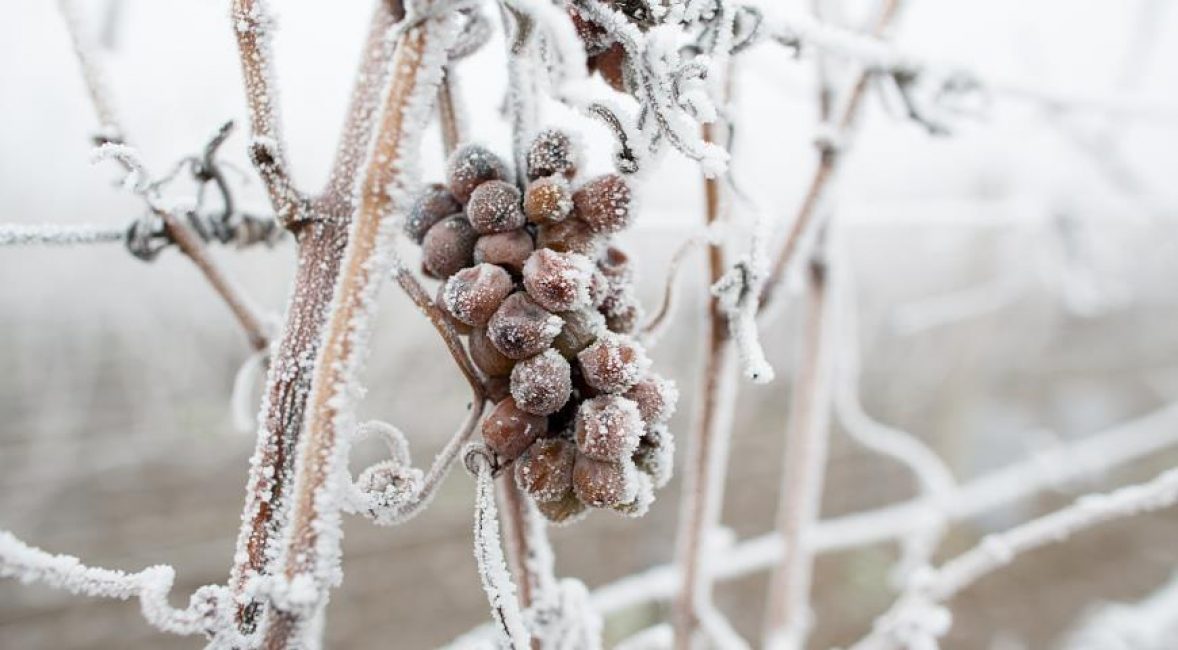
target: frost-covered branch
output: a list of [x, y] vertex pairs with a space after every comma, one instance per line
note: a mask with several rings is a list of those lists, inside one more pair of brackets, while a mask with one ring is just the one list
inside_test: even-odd
[[531, 647], [531, 636], [524, 622], [516, 586], [513, 581], [503, 553], [494, 486], [494, 474], [489, 452], [484, 449], [473, 448], [466, 451], [468, 468], [476, 474], [476, 489], [474, 539], [474, 550], [482, 584], [503, 642], [514, 650], [526, 650]]
[[31, 224], [9, 223], [0, 225], [0, 246], [41, 245], [65, 246], [87, 244], [120, 242], [125, 240], [128, 229], [92, 224]]
[[175, 577], [174, 568], [162, 565], [152, 566], [135, 573], [86, 566], [73, 556], [55, 555], [25, 544], [8, 532], [0, 531], [0, 577], [16, 579], [26, 584], [39, 583], [74, 594], [122, 600], [138, 597], [143, 617], [156, 629], [178, 635], [211, 634], [231, 627], [231, 610], [228, 592], [223, 586], [208, 585], [197, 589], [191, 597], [187, 609], [176, 609], [169, 604], [169, 596]]
[[[676, 563], [683, 577], [674, 603], [673, 621], [676, 650], [691, 648], [699, 627], [699, 611], [710, 605], [713, 580], [708, 538], [718, 525], [723, 498], [736, 394], [734, 352], [720, 298], [713, 294], [709, 298], [704, 324], [705, 345], [699, 406], [693, 422], [693, 431], [689, 441], [676, 552]], [[725, 207], [721, 193], [721, 179], [704, 174], [705, 223], [710, 229], [722, 220]], [[728, 269], [724, 253], [719, 243], [709, 247], [706, 264], [709, 287], [719, 282]], [[705, 127], [705, 139], [712, 140], [712, 127]]]
[[251, 128], [249, 151], [251, 160], [263, 181], [279, 221], [288, 227], [304, 216], [305, 201], [293, 184], [286, 158], [286, 150], [279, 113], [279, 98], [272, 57], [272, 41], [275, 24], [267, 0], [232, 0], [231, 18], [238, 47]]
[[[947, 502], [941, 504], [949, 522], [968, 520], [1050, 490], [1057, 490], [1078, 479], [1097, 475], [1178, 446], [1178, 404], [1170, 404], [1139, 418], [1118, 424], [1079, 441], [1041, 452], [962, 484]], [[923, 495], [905, 502], [820, 521], [814, 527], [811, 544], [815, 553], [833, 552], [900, 539], [927, 520], [928, 512], [939, 504], [932, 498]], [[679, 581], [677, 568], [672, 565], [663, 565], [620, 580], [596, 590], [593, 595], [594, 604], [603, 615], [619, 611], [653, 600], [664, 600], [677, 593]], [[773, 566], [781, 557], [781, 540], [777, 534], [771, 533], [741, 542], [718, 557], [713, 568], [713, 576], [719, 580], [736, 578]]]
[[[832, 184], [843, 156], [843, 151], [852, 135], [872, 74], [869, 68], [859, 72], [848, 90], [844, 92], [832, 123], [823, 125], [824, 132], [818, 138], [819, 161], [803, 199], [794, 217], [789, 230], [775, 256], [761, 294], [759, 311], [764, 313], [775, 298], [791, 269], [804, 236], [813, 228], [813, 222], [819, 220], [825, 194]], [[871, 32], [877, 37], [885, 33], [899, 10], [901, 0], [882, 0], [880, 13]]]
[[802, 334], [799, 367], [794, 384], [786, 433], [785, 460], [779, 492], [778, 536], [782, 545], [782, 558], [771, 573], [766, 607], [764, 647], [774, 650], [797, 650], [804, 647], [810, 628], [810, 599], [814, 552], [809, 538], [818, 519], [827, 468], [832, 404], [831, 385], [834, 344], [826, 260], [817, 257], [811, 261], [807, 281], [805, 323]]
[[908, 469], [917, 481], [920, 491], [932, 504], [926, 520], [914, 528], [904, 541], [904, 553], [894, 572], [894, 576], [901, 585], [917, 569], [928, 564], [944, 531], [945, 519], [944, 503], [951, 498], [958, 485], [946, 463], [913, 434], [886, 425], [874, 419], [865, 412], [859, 397], [861, 343], [859, 339], [858, 315], [851, 260], [843, 243], [841, 228], [831, 226], [831, 252], [836, 257], [830, 276], [831, 290], [835, 303], [838, 343], [835, 354], [834, 408], [839, 421], [852, 439], [867, 449], [897, 461]]
[[368, 33], [361, 51], [361, 62], [356, 73], [349, 105], [337, 148], [323, 195], [342, 204], [350, 204], [354, 199], [358, 172], [365, 161], [381, 106], [382, 93], [391, 71], [390, 62], [397, 41], [390, 32], [395, 24], [405, 16], [402, 0], [375, 0]]
[[118, 113], [101, 59], [100, 48], [95, 34], [90, 33], [81, 14], [77, 0], [58, 0], [58, 8], [65, 21], [84, 80], [99, 122], [99, 131], [95, 138], [96, 143], [117, 142], [124, 141], [126, 134]]
[[297, 448], [296, 483], [283, 556], [283, 582], [296, 597], [276, 604], [276, 613], [266, 633], [266, 643], [285, 647], [304, 638], [310, 621], [326, 606], [329, 589], [340, 581], [340, 511], [343, 495], [342, 476], [349, 448], [347, 435], [355, 428], [355, 409], [363, 389], [359, 379], [366, 362], [371, 320], [382, 279], [389, 273], [393, 221], [389, 213], [401, 205], [415, 171], [413, 160], [433, 104], [447, 50], [454, 37], [455, 23], [446, 2], [430, 6], [433, 11], [400, 32], [392, 63], [392, 74], [368, 167], [365, 172], [358, 210], [352, 221], [320, 349], [313, 370], [304, 435]]
[[853, 646], [851, 650], [884, 650], [916, 647], [937, 648], [937, 638], [947, 633], [953, 619], [943, 604], [985, 576], [1008, 565], [1019, 555], [1050, 544], [1065, 542], [1076, 534], [1099, 525], [1144, 513], [1168, 508], [1178, 503], [1178, 470], [1168, 470], [1149, 482], [1121, 488], [1104, 494], [1091, 494], [1080, 497], [1074, 504], [1000, 533], [988, 535], [973, 548], [913, 581], [893, 606], [876, 620], [871, 633]]

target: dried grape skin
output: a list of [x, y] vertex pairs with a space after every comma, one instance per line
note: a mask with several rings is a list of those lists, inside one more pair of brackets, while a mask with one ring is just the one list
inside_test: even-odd
[[578, 499], [590, 507], [603, 508], [613, 507], [630, 502], [636, 496], [637, 486], [636, 469], [630, 461], [610, 462], [595, 460], [579, 453], [574, 465], [573, 480], [574, 491]]
[[561, 176], [550, 176], [536, 179], [530, 183], [524, 195], [523, 202], [523, 210], [527, 220], [534, 224], [541, 225], [556, 223], [564, 220], [570, 215], [573, 205], [571, 194], [568, 184]]
[[511, 373], [511, 392], [519, 408], [535, 414], [546, 416], [559, 411], [569, 399], [572, 389], [570, 364], [559, 353], [552, 349], [547, 349], [542, 353], [517, 363]]
[[474, 263], [486, 263], [498, 265], [504, 268], [517, 277], [522, 274], [524, 264], [535, 248], [532, 236], [525, 229], [521, 228], [516, 230], [480, 236], [474, 250]]
[[635, 402], [644, 422], [648, 427], [667, 422], [673, 414], [678, 397], [678, 392], [673, 382], [652, 373], [648, 374], [628, 389], [623, 396]]
[[416, 197], [406, 216], [403, 226], [404, 233], [417, 244], [421, 244], [426, 234], [432, 226], [446, 217], [462, 211], [462, 206], [449, 190], [443, 185], [435, 183], [425, 187]]
[[584, 518], [588, 511], [587, 506], [578, 498], [573, 490], [569, 489], [563, 497], [554, 501], [536, 503], [537, 508], [549, 523], [556, 526], [567, 526]]
[[637, 406], [631, 401], [616, 395], [602, 395], [582, 402], [578, 411], [575, 426], [575, 440], [580, 451], [585, 455], [596, 460], [615, 461], [626, 459], [637, 450], [644, 428]]
[[515, 478], [518, 487], [538, 502], [551, 502], [561, 500], [572, 489], [572, 475], [577, 453], [575, 446], [569, 441], [557, 438], [541, 438], [534, 443], [520, 456], [515, 465]]
[[535, 415], [519, 409], [512, 398], [508, 397], [498, 403], [486, 417], [482, 424], [482, 434], [485, 442], [489, 448], [504, 459], [513, 460], [525, 451], [541, 435], [546, 431], [547, 422], [545, 417]]
[[556, 312], [573, 310], [590, 304], [590, 292], [593, 266], [585, 256], [574, 253], [562, 253], [547, 249], [541, 249], [534, 252], [525, 263], [523, 271], [523, 283], [529, 295], [539, 304], [550, 311]]
[[485, 147], [475, 144], [468, 144], [460, 147], [452, 154], [447, 164], [447, 172], [448, 186], [452, 194], [463, 204], [467, 203], [475, 189], [483, 183], [492, 180], [510, 180], [508, 169], [501, 159]]
[[459, 320], [473, 327], [484, 327], [506, 297], [512, 292], [514, 284], [508, 272], [495, 265], [483, 263], [460, 270], [449, 277], [445, 284], [443, 295], [447, 311]]
[[601, 237], [590, 228], [588, 224], [573, 215], [560, 222], [539, 226], [537, 233], [537, 248], [545, 248], [560, 252], [578, 253], [591, 258], [597, 255], [603, 241]]
[[544, 309], [524, 292], [517, 292], [505, 299], [488, 323], [487, 332], [489, 339], [501, 353], [512, 359], [521, 360], [537, 354], [548, 348], [563, 326], [563, 322], [559, 317]]
[[594, 342], [600, 335], [606, 331], [606, 322], [604, 317], [594, 309], [588, 308], [583, 308], [578, 310], [562, 312], [556, 314], [564, 320], [564, 326], [553, 342], [552, 346], [567, 359], [574, 359], [576, 355]]
[[471, 330], [468, 340], [468, 347], [471, 359], [483, 374], [490, 378], [503, 377], [509, 377], [516, 361], [502, 354], [493, 344], [488, 337], [485, 329], [481, 328]]
[[426, 234], [422, 246], [422, 258], [424, 267], [432, 277], [443, 279], [472, 264], [474, 248], [478, 238], [478, 233], [474, 231], [467, 219], [461, 215], [452, 215], [435, 224]]
[[523, 227], [527, 223], [522, 209], [520, 192], [513, 184], [500, 180], [491, 180], [483, 183], [474, 189], [466, 206], [466, 215], [475, 230], [482, 235], [506, 232]]
[[591, 179], [573, 194], [574, 208], [579, 218], [589, 225], [590, 229], [597, 233], [616, 233], [626, 228], [630, 224], [631, 214], [632, 192], [624, 179], [616, 174], [608, 174]]
[[586, 382], [599, 391], [610, 393], [618, 393], [625, 392], [642, 377], [650, 366], [650, 361], [640, 344], [629, 337], [610, 332], [602, 336], [594, 343], [579, 353], [577, 357]]
[[575, 143], [567, 133], [554, 129], [546, 129], [538, 134], [533, 140], [526, 155], [526, 162], [529, 180], [558, 175], [571, 179], [577, 172], [577, 152]]

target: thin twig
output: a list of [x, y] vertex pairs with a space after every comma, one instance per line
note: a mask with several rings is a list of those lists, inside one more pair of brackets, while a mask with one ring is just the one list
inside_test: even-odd
[[[688, 650], [699, 624], [698, 609], [710, 603], [712, 579], [708, 561], [708, 537], [719, 521], [731, 426], [734, 392], [733, 351], [719, 297], [710, 294], [705, 322], [706, 347], [699, 410], [693, 421], [695, 429], [689, 443], [676, 560], [684, 579], [674, 603], [673, 616], [675, 647], [680, 650]], [[721, 178], [704, 176], [706, 218], [708, 227], [722, 219]], [[719, 243], [713, 243], [707, 250], [708, 287], [720, 280], [727, 268], [724, 252]], [[704, 125], [705, 140], [711, 142], [713, 133], [711, 125]]]
[[446, 69], [438, 92], [439, 120], [443, 143], [443, 151], [447, 158], [455, 151], [459, 144], [463, 142], [461, 109], [459, 103], [457, 83], [457, 75], [452, 62]]
[[[834, 131], [819, 143], [819, 158], [818, 165], [790, 228], [775, 257], [761, 295], [759, 312], [765, 313], [778, 292], [795, 257], [804, 234], [808, 231], [821, 205], [825, 190], [831, 182], [843, 157], [842, 153], [853, 130], [867, 92], [872, 74], [871, 69], [860, 72], [848, 93], [833, 127]], [[879, 38], [888, 30], [901, 4], [901, 0], [884, 0], [872, 33]]]
[[75, 53], [79, 62], [93, 108], [99, 121], [100, 130], [95, 139], [97, 143], [125, 141], [126, 133], [117, 111], [102, 62], [96, 35], [90, 33], [85, 24], [76, 0], [59, 0], [58, 4], [59, 10], [65, 20]]
[[10, 223], [0, 225], [0, 246], [39, 245], [47, 245], [62, 246], [120, 242], [125, 240], [128, 229], [94, 224], [30, 224]]
[[[1138, 418], [1118, 424], [1073, 443], [1039, 453], [966, 482], [944, 503], [925, 494], [904, 502], [823, 520], [815, 524], [810, 544], [815, 553], [837, 552], [900, 539], [927, 518], [930, 509], [940, 507], [950, 522], [965, 521], [1028, 499], [1044, 492], [1060, 489], [1076, 480], [1105, 473], [1178, 446], [1178, 403], [1171, 403]], [[678, 594], [679, 576], [677, 565], [662, 565], [599, 588], [593, 595], [595, 606], [603, 615], [625, 610], [646, 602], [671, 598]], [[718, 580], [734, 579], [773, 566], [781, 559], [782, 541], [775, 532], [742, 541], [718, 556], [713, 575]]]
[[663, 295], [659, 308], [642, 328], [642, 337], [645, 345], [649, 348], [658, 341], [669, 325], [669, 319], [674, 314], [677, 301], [677, 291], [680, 275], [679, 271], [685, 258], [701, 243], [705, 243], [703, 237], [689, 237], [681, 243], [673, 255], [666, 269]]
[[1148, 482], [1125, 487], [1103, 494], [1090, 494], [1080, 497], [1074, 504], [997, 534], [986, 535], [977, 545], [925, 576], [902, 594], [891, 608], [877, 619], [871, 633], [852, 646], [850, 650], [895, 650], [914, 647], [935, 647], [938, 639], [948, 631], [952, 619], [943, 604], [985, 576], [1009, 565], [1019, 555], [1051, 544], [1060, 543], [1087, 529], [1140, 514], [1168, 508], [1178, 503], [1178, 470], [1168, 470]]
[[294, 186], [290, 174], [279, 111], [279, 99], [271, 51], [274, 23], [267, 0], [232, 0], [231, 18], [238, 46], [251, 128], [250, 157], [266, 188], [278, 219], [289, 227], [300, 217], [305, 217], [304, 199]]

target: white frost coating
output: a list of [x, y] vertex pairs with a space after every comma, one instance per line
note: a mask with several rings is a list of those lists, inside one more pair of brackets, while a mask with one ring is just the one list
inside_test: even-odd
[[137, 149], [128, 145], [106, 142], [95, 149], [91, 157], [92, 164], [110, 160], [116, 161], [125, 168], [126, 174], [122, 181], [122, 187], [126, 190], [145, 197], [151, 188], [150, 177]]
[[474, 536], [475, 546], [474, 550], [482, 583], [503, 641], [514, 650], [526, 650], [531, 647], [531, 638], [525, 625], [517, 596], [517, 590], [506, 564], [502, 548], [492, 472], [487, 458], [481, 455], [474, 461], [477, 465]]
[[834, 258], [829, 270], [828, 279], [835, 322], [834, 327], [838, 342], [835, 347], [834, 407], [836, 415], [852, 439], [870, 450], [893, 459], [907, 467], [916, 479], [921, 492], [932, 504], [926, 517], [905, 537], [902, 556], [893, 571], [893, 579], [901, 585], [917, 570], [928, 565], [946, 528], [946, 507], [957, 488], [957, 483], [948, 467], [934, 452], [911, 433], [888, 426], [873, 419], [864, 410], [859, 398], [860, 364], [861, 349], [858, 331], [858, 317], [851, 261], [839, 226], [836, 221], [830, 228], [828, 247]]
[[101, 50], [94, 34], [88, 33], [76, 0], [59, 0], [58, 7], [65, 22], [93, 105], [100, 123], [100, 137], [109, 141], [122, 141], [125, 136], [101, 59]]
[[135, 573], [84, 566], [77, 558], [66, 555], [54, 555], [25, 544], [8, 532], [0, 530], [0, 577], [16, 579], [26, 584], [39, 583], [74, 594], [124, 600], [134, 597], [139, 599], [144, 618], [157, 629], [179, 635], [203, 634], [218, 631], [232, 636], [231, 600], [225, 587], [209, 585], [195, 590], [186, 609], [174, 609], [167, 600], [175, 577], [174, 568], [163, 565], [152, 566]]
[[1171, 650], [1178, 646], [1178, 576], [1173, 576], [1167, 584], [1141, 601], [1132, 603], [1106, 603], [1085, 615], [1077, 627], [1060, 646], [1061, 650]]
[[760, 305], [760, 298], [769, 272], [766, 246], [769, 239], [768, 224], [762, 211], [758, 210], [747, 256], [732, 266], [711, 288], [711, 293], [719, 299], [721, 308], [727, 317], [731, 336], [735, 342], [741, 368], [745, 378], [755, 383], [765, 384], [775, 380], [775, 372], [765, 357], [757, 326], [757, 315]]
[[[1178, 445], [1178, 404], [1171, 404], [1140, 418], [1091, 435], [1084, 440], [1060, 447], [976, 478], [960, 486], [947, 506], [950, 521], [966, 520], [1029, 497], [1080, 477], [1096, 475]], [[902, 503], [821, 521], [812, 529], [811, 546], [816, 553], [839, 551], [901, 538], [926, 517], [933, 504], [926, 495]], [[595, 607], [604, 614], [620, 611], [648, 601], [666, 599], [676, 591], [678, 578], [673, 566], [663, 565], [617, 581], [596, 590], [593, 595]], [[772, 566], [780, 559], [781, 541], [777, 534], [772, 533], [745, 540], [718, 558], [715, 565], [715, 576], [719, 579], [739, 577]], [[1058, 468], [1052, 472], [1044, 472], [1044, 466]]]
[[973, 548], [913, 581], [893, 607], [877, 620], [872, 633], [853, 646], [852, 650], [879, 650], [918, 647], [937, 648], [936, 639], [948, 630], [950, 620], [940, 605], [984, 576], [1007, 565], [1020, 554], [1047, 545], [1066, 541], [1074, 534], [1101, 524], [1147, 512], [1168, 508], [1178, 502], [1178, 470], [1168, 470], [1148, 482], [1124, 487], [1105, 494], [1084, 495], [1071, 505], [1003, 532], [987, 536]]
[[[361, 378], [367, 357], [371, 323], [380, 287], [395, 263], [391, 244], [397, 230], [395, 219], [378, 211], [386, 207], [407, 205], [407, 189], [415, 184], [417, 169], [414, 163], [447, 58], [446, 52], [456, 33], [456, 19], [448, 14], [441, 17], [420, 19], [406, 31], [393, 59], [394, 77], [400, 74], [409, 85], [406, 98], [391, 101], [385, 107], [402, 111], [401, 122], [384, 124], [397, 130], [379, 134], [377, 144], [392, 148], [396, 160], [373, 159], [364, 186], [371, 194], [363, 197], [360, 212], [352, 222], [351, 233], [343, 258], [340, 277], [327, 319], [328, 325], [319, 357], [308, 403], [308, 423], [297, 450], [297, 495], [285, 536], [283, 559], [288, 586], [301, 585], [297, 601], [287, 600], [296, 619], [292, 633], [295, 639], [305, 639], [309, 620], [326, 605], [331, 587], [340, 583], [341, 510], [348, 501], [348, 485], [342, 480], [350, 447], [348, 434], [356, 429], [355, 411], [364, 391]], [[381, 173], [389, 173], [391, 184], [384, 188], [373, 188], [383, 180]], [[409, 45], [415, 34], [422, 44], [419, 50]]]
[[120, 242], [126, 238], [127, 229], [93, 224], [71, 224], [67, 225], [47, 224], [28, 224], [10, 223], [0, 225], [0, 246], [31, 245], [70, 245]]

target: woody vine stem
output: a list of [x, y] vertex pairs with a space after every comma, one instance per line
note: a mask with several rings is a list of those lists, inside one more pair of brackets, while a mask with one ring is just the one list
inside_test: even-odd
[[[147, 622], [170, 633], [205, 636], [211, 648], [318, 648], [331, 591], [341, 583], [341, 518], [353, 513], [385, 526], [400, 525], [423, 511], [455, 464], [475, 475], [474, 551], [492, 622], [464, 637], [455, 647], [602, 648], [602, 616], [650, 600], [671, 600], [670, 618], [622, 643], [629, 648], [749, 648], [711, 598], [714, 582], [757, 570], [769, 570], [762, 646], [798, 650], [808, 643], [812, 565], [818, 553], [893, 540], [901, 543], [896, 599], [854, 649], [935, 648], [951, 622], [947, 608], [954, 596], [1019, 555], [1099, 524], [1174, 505], [1178, 495], [1174, 471], [1014, 526], [937, 567], [932, 560], [948, 525], [1050, 488], [1033, 459], [960, 484], [943, 461], [913, 434], [874, 421], [858, 395], [858, 341], [853, 284], [834, 201], [841, 169], [872, 88], [895, 90], [908, 120], [944, 135], [950, 100], [981, 94], [1050, 108], [1154, 121], [1176, 120], [1172, 110], [1113, 101], [1072, 101], [1055, 93], [992, 82], [973, 71], [915, 59], [888, 43], [902, 0], [881, 0], [865, 34], [831, 24], [830, 0], [813, 0], [814, 14], [776, 24], [755, 5], [723, 0], [429, 0], [376, 0], [334, 159], [322, 189], [306, 192], [292, 177], [273, 56], [275, 22], [267, 0], [229, 0], [248, 113], [247, 154], [265, 189], [270, 215], [241, 212], [217, 154], [231, 137], [231, 122], [165, 176], [151, 176], [135, 150], [107, 80], [102, 48], [75, 0], [58, 0], [99, 126], [95, 158], [119, 164], [145, 215], [119, 227], [0, 225], [0, 245], [124, 243], [133, 256], [149, 262], [173, 245], [194, 265], [232, 313], [266, 374], [237, 545], [226, 584], [200, 587], [182, 609], [169, 604], [174, 570], [163, 566], [127, 573], [86, 566], [0, 533], [0, 574], [98, 597], [137, 598]], [[591, 592], [576, 577], [557, 578], [546, 522], [572, 520], [590, 506], [640, 517], [669, 475], [669, 419], [676, 392], [649, 370], [645, 352], [675, 320], [680, 263], [700, 243], [705, 247], [702, 370], [689, 433], [674, 562]], [[818, 156], [804, 194], [773, 251], [763, 215], [750, 227], [732, 214], [741, 194], [729, 160], [737, 153], [738, 73], [745, 53], [756, 46], [814, 59], [817, 69]], [[389, 422], [356, 420], [379, 291], [391, 278], [430, 322], [471, 391], [468, 408], [438, 456], [423, 470], [411, 465], [410, 437]], [[802, 311], [799, 363], [793, 374], [777, 524], [772, 533], [723, 549], [719, 534], [738, 381], [774, 381], [761, 340], [774, 312], [793, 307]], [[656, 315], [640, 324], [627, 257], [609, 239], [629, 223], [632, 186], [670, 150], [698, 164], [703, 177], [704, 223], [674, 254]], [[830, 520], [819, 516], [833, 418], [865, 449], [903, 465], [921, 488], [913, 501]], [[495, 12], [502, 18], [507, 115], [513, 142], [509, 166], [468, 142], [458, 62], [487, 43]], [[296, 244], [296, 266], [281, 329], [274, 333], [210, 252], [211, 244], [273, 245], [285, 236]], [[1052, 453], [1067, 477], [1110, 468], [1178, 445], [1178, 413], [1173, 406]], [[568, 135], [543, 128], [547, 110], [555, 104], [604, 126], [615, 172], [571, 186], [577, 164]], [[426, 127], [436, 116], [451, 175], [429, 214], [415, 163]], [[348, 464], [352, 441], [371, 435], [384, 441], [390, 456], [353, 476]], [[423, 246], [424, 271], [443, 282], [436, 300], [399, 250], [410, 239]], [[176, 199], [175, 181], [185, 173], [198, 189], [192, 206]], [[805, 289], [800, 306], [785, 289], [800, 271]], [[492, 310], [477, 311], [497, 291]], [[206, 187], [220, 203], [205, 203]]]

